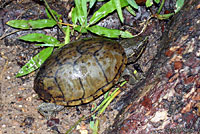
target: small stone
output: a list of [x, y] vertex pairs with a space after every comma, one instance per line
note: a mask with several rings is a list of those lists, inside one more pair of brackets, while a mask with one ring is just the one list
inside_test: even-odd
[[22, 108], [22, 105], [18, 105], [19, 108]]
[[23, 122], [23, 124], [27, 127], [31, 127], [34, 121], [34, 118], [32, 117], [26, 117]]
[[9, 80], [10, 80], [10, 76], [5, 77]]
[[50, 127], [55, 126], [55, 125], [60, 123], [60, 120], [56, 118], [51, 118], [51, 119], [47, 121], [47, 126]]

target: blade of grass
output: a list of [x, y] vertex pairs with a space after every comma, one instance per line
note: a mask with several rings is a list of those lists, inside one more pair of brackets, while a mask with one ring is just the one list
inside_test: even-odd
[[98, 134], [99, 123], [99, 119], [98, 118], [95, 122], [94, 127], [92, 134]]
[[[111, 102], [114, 98], [113, 97], [116, 96], [116, 94], [118, 94], [118, 90], [121, 90], [119, 88], [116, 88], [113, 93], [111, 93], [111, 95], [106, 98], [105, 99], [95, 110], [93, 113], [94, 113], [103, 107], [107, 102]], [[120, 86], [122, 87], [125, 84], [127, 83], [127, 81], [124, 81]], [[110, 99], [111, 99], [111, 100]], [[110, 101], [109, 100], [110, 100]], [[105, 108], [104, 109], [105, 109]]]
[[116, 90], [116, 92], [112, 95], [110, 96], [108, 100], [102, 108], [98, 113], [97, 117], [98, 115], [98, 117], [101, 116], [101, 115], [112, 101], [113, 99], [121, 93], [121, 90]]
[[65, 134], [69, 134], [81, 121], [86, 117], [84, 116], [82, 116], [71, 128], [67, 130]]
[[161, 4], [157, 12], [157, 14], [161, 14], [160, 13], [164, 5], [165, 1], [166, 0], [162, 0]]

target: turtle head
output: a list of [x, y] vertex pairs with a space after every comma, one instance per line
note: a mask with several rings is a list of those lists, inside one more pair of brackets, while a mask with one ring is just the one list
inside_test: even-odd
[[126, 55], [128, 59], [128, 64], [133, 63], [135, 63], [137, 61], [144, 51], [148, 42], [148, 41], [147, 37], [143, 37], [139, 36], [134, 38], [129, 39], [125, 39], [121, 41], [120, 42], [120, 43], [123, 47], [125, 51]]

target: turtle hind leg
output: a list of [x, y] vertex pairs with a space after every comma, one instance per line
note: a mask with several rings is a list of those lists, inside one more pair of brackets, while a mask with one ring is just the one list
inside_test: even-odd
[[55, 117], [56, 114], [60, 111], [64, 109], [64, 106], [53, 104], [55, 103], [43, 103], [39, 105], [38, 108], [38, 112], [47, 119], [50, 119], [51, 117]]

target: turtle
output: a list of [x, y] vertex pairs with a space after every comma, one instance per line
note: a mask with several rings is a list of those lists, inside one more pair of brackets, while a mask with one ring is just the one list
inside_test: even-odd
[[34, 89], [40, 98], [46, 102], [64, 106], [75, 106], [89, 103], [105, 93], [115, 85], [122, 77], [123, 73], [127, 74], [127, 64], [135, 63], [141, 55], [147, 43], [147, 38], [138, 37], [138, 38], [122, 40], [123, 41], [118, 41], [105, 38], [84, 38], [77, 41], [72, 42], [58, 49], [44, 62], [40, 68], [34, 81]]

